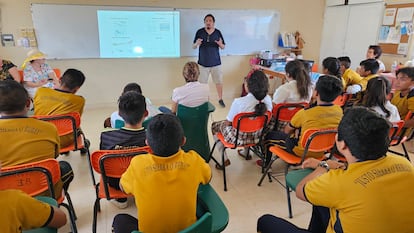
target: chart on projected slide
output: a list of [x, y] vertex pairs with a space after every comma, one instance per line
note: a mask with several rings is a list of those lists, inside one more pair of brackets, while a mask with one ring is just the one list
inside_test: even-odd
[[126, 11], [97, 10], [99, 38], [100, 57], [105, 58], [122, 58], [145, 57], [180, 57], [180, 46], [179, 11], [154, 11], [148, 12]]

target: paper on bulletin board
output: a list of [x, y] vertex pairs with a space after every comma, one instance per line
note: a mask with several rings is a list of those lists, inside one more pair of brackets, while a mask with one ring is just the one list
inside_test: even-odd
[[398, 29], [396, 28], [398, 27], [390, 27], [390, 28], [387, 38], [386, 43], [394, 44], [398, 44], [400, 43], [401, 35]]
[[393, 25], [394, 23], [394, 21], [397, 10], [396, 8], [386, 8], [384, 12], [383, 22], [382, 25]]
[[396, 20], [397, 22], [406, 21], [412, 21], [413, 16], [414, 12], [414, 8], [412, 7], [408, 8], [399, 8], [397, 14]]
[[380, 28], [380, 32], [378, 42], [381, 43], [387, 43], [388, 33], [389, 35], [390, 27], [388, 26], [381, 26]]
[[397, 54], [399, 54], [406, 55], [408, 52], [408, 43], [401, 43], [398, 45]]

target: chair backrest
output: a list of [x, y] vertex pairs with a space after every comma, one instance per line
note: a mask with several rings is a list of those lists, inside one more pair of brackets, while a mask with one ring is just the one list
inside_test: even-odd
[[394, 131], [395, 131], [395, 127], [399, 127], [398, 128], [394, 134], [391, 134], [391, 131], [390, 133], [391, 139], [390, 146], [394, 146], [399, 145], [399, 144], [411, 139], [412, 138], [414, 133], [412, 129], [408, 134], [407, 131], [411, 129], [404, 127], [405, 120], [406, 121], [411, 120], [414, 115], [411, 111], [409, 111], [404, 119], [397, 122], [392, 122]]
[[57, 183], [60, 179], [60, 169], [58, 161], [54, 159], [45, 159], [47, 160], [38, 161], [30, 163], [19, 165], [7, 167], [2, 167], [0, 175], [0, 190], [11, 189], [16, 189], [21, 190], [31, 196], [35, 196], [48, 190], [52, 197], [56, 198], [54, 191], [53, 185]]
[[211, 233], [212, 225], [212, 217], [211, 213], [207, 212], [193, 224], [187, 228], [181, 231], [178, 232], [180, 233]]
[[345, 105], [349, 99], [350, 99], [351, 95], [346, 93], [342, 93], [344, 94], [338, 95], [338, 96], [333, 102], [334, 105], [342, 106], [341, 107]]
[[332, 149], [335, 143], [335, 137], [337, 133], [337, 128], [331, 128], [319, 129], [313, 128], [305, 131], [302, 138], [301, 142], [300, 142], [303, 148], [305, 149], [303, 159], [306, 157], [307, 152], [323, 152]]
[[179, 104], [177, 108], [177, 115], [182, 125], [186, 139], [186, 143], [181, 147], [185, 151], [194, 150], [197, 152], [208, 162], [209, 158], [209, 154], [210, 148], [208, 134], [208, 119], [210, 110], [209, 109], [209, 101], [203, 104], [196, 107], [187, 107]]
[[58, 133], [59, 136], [63, 136], [65, 135], [72, 134], [73, 135], [74, 143], [74, 147], [76, 151], [78, 148], [78, 129], [80, 128], [81, 120], [80, 114], [77, 112], [70, 112], [72, 113], [53, 115], [35, 115], [31, 117], [41, 120], [46, 121], [47, 121], [55, 125], [57, 129]]
[[299, 103], [285, 103], [275, 104], [273, 105], [272, 114], [274, 118], [278, 121], [286, 121], [286, 122], [290, 121], [295, 114], [300, 110], [308, 106], [309, 104], [305, 102], [301, 102]]
[[234, 118], [232, 124], [233, 128], [237, 129], [238, 132], [245, 132], [247, 133], [251, 132], [255, 132], [264, 128], [269, 121], [271, 117], [271, 112], [267, 111], [264, 115], [259, 115], [253, 112], [245, 112], [237, 114]]
[[[203, 214], [202, 217], [197, 220], [197, 221], [187, 228], [178, 232], [179, 233], [211, 233], [212, 225], [212, 217], [211, 213], [207, 212]], [[142, 233], [139, 231], [133, 231], [130, 233]]]
[[[127, 169], [133, 157], [140, 154], [150, 153], [151, 151], [150, 147], [147, 146], [143, 147], [138, 147], [129, 149], [119, 150], [102, 150], [94, 151], [91, 155], [91, 163], [94, 170], [102, 176], [102, 181], [104, 182], [105, 192], [106, 196], [109, 197], [108, 177], [116, 178], [120, 178]], [[94, 180], [94, 184], [96, 183]]]
[[61, 70], [58, 68], [54, 68], [53, 71], [54, 71], [57, 78], [60, 79], [61, 77]]
[[77, 130], [76, 129], [80, 128], [81, 120], [80, 114], [77, 112], [70, 112], [72, 113], [53, 115], [37, 115], [31, 116], [34, 118], [53, 123], [57, 128], [59, 136], [66, 135], [70, 133], [72, 133]]

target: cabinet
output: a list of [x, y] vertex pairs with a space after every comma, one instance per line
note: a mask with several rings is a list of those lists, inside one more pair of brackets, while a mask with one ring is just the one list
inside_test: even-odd
[[354, 69], [359, 65], [360, 61], [364, 60], [368, 46], [372, 44], [377, 44], [378, 31], [379, 29], [383, 14], [384, 6], [384, 2], [374, 2], [372, 3], [358, 4], [334, 6], [329, 6], [325, 8], [324, 21], [320, 51], [320, 59], [319, 64], [322, 64], [323, 59], [329, 56], [337, 57], [342, 56], [350, 56], [352, 63], [350, 67]]

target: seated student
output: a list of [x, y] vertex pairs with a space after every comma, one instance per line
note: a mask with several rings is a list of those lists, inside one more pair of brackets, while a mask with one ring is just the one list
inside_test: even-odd
[[368, 59], [360, 62], [360, 67], [358, 71], [361, 77], [363, 77], [361, 81], [360, 80], [361, 90], [364, 91], [366, 90], [367, 84], [369, 80], [378, 76], [378, 72], [379, 66], [378, 62], [374, 59]]
[[[277, 144], [285, 147], [287, 152], [300, 156], [304, 153], [304, 149], [299, 143], [304, 133], [307, 129], [314, 128], [334, 128], [338, 126], [343, 114], [341, 107], [333, 104], [333, 102], [342, 91], [342, 82], [337, 78], [330, 75], [324, 75], [319, 77], [314, 92], [313, 92], [316, 99], [316, 105], [298, 111], [293, 117], [290, 122], [285, 128], [283, 132], [277, 131], [272, 131], [267, 134], [265, 138], [266, 140], [265, 144], [267, 149], [272, 145]], [[270, 151], [266, 152], [265, 166], [269, 163], [272, 155]], [[314, 157], [320, 157], [321, 153], [309, 152], [307, 156]], [[300, 131], [300, 135], [297, 136], [295, 131]]]
[[0, 58], [0, 69], [1, 67], [0, 74], [0, 81], [6, 80], [7, 79], [14, 80], [20, 83], [21, 82], [21, 78], [17, 68], [16, 65], [11, 62], [11, 61], [3, 59]]
[[276, 89], [273, 95], [273, 103], [277, 104], [282, 103], [288, 103], [309, 102], [312, 94], [313, 87], [309, 75], [309, 73], [306, 69], [302, 61], [298, 60], [294, 60], [287, 63], [285, 67], [286, 77], [287, 82], [280, 86]]
[[[405, 67], [397, 70], [396, 77], [396, 91], [393, 96], [391, 103], [396, 106], [400, 115], [401, 119], [405, 119], [406, 115], [410, 111], [414, 113], [414, 67]], [[409, 128], [414, 128], [414, 119], [411, 119], [405, 122], [405, 126]]]
[[[148, 126], [147, 131], [147, 142], [154, 153], [139, 155], [133, 158], [130, 165], [125, 173], [121, 177], [120, 185], [124, 192], [134, 195], [136, 204], [138, 211], [139, 221], [135, 218], [126, 214], [119, 214], [115, 216], [112, 227], [114, 233], [124, 233], [138, 230], [141, 232], [177, 232], [186, 228], [196, 222], [196, 213], [197, 191], [200, 184], [207, 184], [211, 178], [211, 170], [209, 166], [199, 154], [192, 150], [185, 152], [180, 148], [185, 142], [184, 132], [179, 120], [175, 115], [169, 114], [160, 114], [153, 117]], [[159, 223], [162, 218], [162, 224]]]
[[[59, 154], [59, 137], [56, 127], [50, 123], [32, 118], [28, 118], [27, 115], [31, 101], [29, 96], [25, 88], [21, 84], [11, 80], [0, 81], [0, 156], [0, 160], [3, 166], [13, 166], [38, 161], [51, 158], [56, 158]], [[73, 179], [73, 172], [69, 163], [65, 161], [59, 161], [61, 172], [61, 182], [55, 185], [56, 193], [60, 195], [63, 181], [63, 188], [68, 189], [70, 183]]]
[[367, 107], [375, 111], [379, 114], [387, 119], [391, 122], [395, 122], [400, 120], [400, 116], [397, 107], [390, 102], [387, 98], [391, 91], [391, 85], [387, 78], [381, 76], [368, 80], [367, 87], [362, 100], [355, 104]]
[[[272, 104], [271, 97], [267, 95], [269, 86], [268, 78], [266, 76], [261, 70], [255, 70], [247, 81], [247, 86], [249, 93], [245, 96], [234, 99], [226, 119], [221, 121], [213, 122], [211, 128], [213, 136], [217, 139], [215, 135], [219, 132], [221, 132], [227, 142], [233, 143], [235, 142], [237, 129], [232, 127], [232, 123], [235, 116], [240, 113], [247, 112], [255, 112], [258, 114], [263, 114], [267, 111], [272, 111]], [[239, 134], [238, 144], [257, 143], [259, 140], [259, 136], [263, 133], [260, 131], [255, 132]], [[219, 142], [216, 147], [220, 153], [224, 149], [223, 144]], [[230, 161], [225, 155], [225, 166], [230, 166]], [[272, 128], [275, 124], [268, 124], [268, 129]], [[222, 169], [222, 166], [216, 164], [216, 169]]]
[[[82, 115], [85, 103], [84, 97], [75, 94], [83, 84], [85, 80], [84, 74], [80, 71], [76, 69], [67, 69], [63, 74], [60, 80], [59, 86], [55, 89], [45, 88], [43, 87], [38, 89], [34, 98], [34, 115], [54, 115], [65, 114], [73, 112], [77, 112]], [[60, 146], [65, 147], [72, 144], [73, 140], [73, 134], [65, 135], [60, 137]]]
[[[107, 128], [109, 127], [114, 128], [119, 128], [116, 124], [117, 121], [121, 121], [124, 122], [124, 120], [120, 115], [118, 111], [116, 111], [111, 114], [110, 118], [107, 118], [104, 123], [104, 127]], [[148, 113], [146, 116], [145, 120], [148, 120], [154, 116], [160, 113], [161, 113], [151, 102], [149, 98], [145, 98], [146, 105], [146, 109]], [[141, 94], [142, 96], [142, 90], [140, 85], [136, 83], [128, 83], [124, 88], [122, 93], [121, 95], [129, 91], [135, 91]]]
[[27, 230], [44, 227], [59, 228], [66, 224], [66, 214], [59, 208], [40, 201], [33, 198], [20, 190], [0, 190], [0, 204], [1, 208], [0, 215], [0, 232], [5, 233], [11, 233], [22, 232], [22, 230]]
[[[146, 101], [144, 96], [135, 91], [126, 91], [119, 99], [118, 109], [119, 114], [125, 122], [125, 126], [120, 129], [115, 129], [107, 130], [101, 133], [100, 144], [100, 150], [126, 149], [138, 147], [146, 146], [146, 135], [145, 130], [142, 125], [143, 122], [148, 113], [146, 109]], [[111, 203], [121, 209], [126, 208], [128, 205], [127, 198], [121, 198], [119, 199], [112, 199]], [[119, 178], [109, 178], [109, 185], [119, 190]]]
[[369, 59], [375, 59], [379, 65], [379, 69], [378, 69], [377, 73], [382, 73], [386, 70], [385, 67], [384, 63], [380, 60], [379, 59], [382, 54], [382, 50], [380, 46], [378, 45], [370, 45], [368, 48], [366, 55], [366, 58]]
[[22, 65], [23, 73], [24, 86], [27, 90], [31, 98], [34, 97], [39, 87], [44, 87], [53, 88], [55, 84], [59, 82], [52, 68], [45, 62], [46, 58], [46, 54], [45, 54], [40, 51], [36, 49], [32, 49], [27, 53], [27, 57]]
[[265, 233], [286, 232], [342, 232], [365, 233], [414, 232], [414, 225], [412, 224], [413, 208], [406, 208], [414, 205], [414, 190], [408, 187], [414, 187], [414, 169], [412, 164], [402, 156], [392, 155], [386, 155], [390, 141], [388, 136], [390, 128], [390, 123], [376, 113], [363, 107], [354, 107], [346, 111], [339, 125], [336, 141], [337, 148], [345, 157], [348, 164], [347, 168], [342, 164], [332, 160], [322, 161], [311, 158], [306, 160], [301, 167], [316, 169], [306, 177], [296, 186], [296, 196], [300, 199], [313, 204], [312, 218], [308, 229], [301, 229], [283, 219], [270, 215], [265, 215], [259, 218], [257, 225], [257, 232]]
[[342, 77], [343, 87], [345, 91], [346, 89], [346, 93], [353, 94], [354, 94], [361, 91], [361, 87], [360, 83], [362, 79], [362, 77], [355, 71], [350, 68], [351, 62], [350, 58], [347, 56], [341, 56], [343, 57], [338, 57], [338, 59], [340, 63], [340, 72], [342, 73]]
[[341, 83], [345, 82], [342, 80], [342, 77], [340, 69], [340, 63], [338, 59], [334, 57], [327, 57], [323, 60], [322, 65], [322, 73], [326, 75], [329, 75], [337, 77], [341, 82]]
[[209, 101], [209, 87], [207, 83], [199, 83], [198, 78], [200, 73], [198, 64], [195, 62], [188, 62], [184, 65], [183, 72], [183, 76], [186, 82], [185, 86], [178, 87], [173, 90], [172, 97], [173, 102], [171, 108], [171, 112], [175, 114], [177, 111], [178, 104], [183, 105], [189, 107], [195, 107]]

